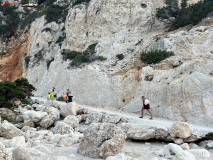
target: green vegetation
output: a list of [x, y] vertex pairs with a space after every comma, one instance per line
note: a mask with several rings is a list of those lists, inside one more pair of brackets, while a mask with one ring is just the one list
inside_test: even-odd
[[50, 65], [54, 60], [54, 58], [49, 59], [51, 60], [47, 60], [47, 70], [48, 70]]
[[26, 58], [25, 56], [25, 65], [27, 69], [29, 66], [29, 64], [31, 56], [27, 56]]
[[2, 119], [2, 121], [6, 120], [11, 123], [13, 124], [24, 123], [22, 122], [14, 120], [12, 117], [2, 117], [1, 121]]
[[154, 64], [158, 63], [163, 60], [175, 54], [173, 52], [169, 52], [165, 50], [154, 50], [152, 51], [143, 52], [141, 55], [141, 59], [143, 63], [144, 62], [148, 64]]
[[79, 4], [86, 3], [87, 4], [91, 1], [89, 0], [75, 0], [75, 1], [72, 6], [81, 5]]
[[30, 99], [24, 98], [26, 99], [21, 99], [22, 104], [28, 104], [26, 105], [30, 104]]
[[14, 82], [10, 82], [8, 81], [4, 82], [0, 82], [0, 107], [12, 108], [13, 106], [13, 105], [10, 101], [14, 98], [23, 99], [28, 96], [30, 96], [32, 95], [32, 91], [36, 89], [30, 84], [26, 78], [19, 78]]
[[62, 97], [58, 97], [57, 100], [58, 101], [65, 101], [65, 99], [61, 96]]
[[124, 59], [124, 55], [122, 54], [117, 54], [116, 56], [119, 60], [123, 60]]
[[55, 42], [59, 44], [59, 46], [61, 46], [63, 42], [66, 37], [66, 33], [64, 31], [63, 34], [59, 36], [58, 40]]
[[[12, 36], [16, 36], [19, 35], [19, 32], [26, 31], [25, 28], [27, 29], [31, 26], [30, 25], [35, 19], [45, 15], [45, 19], [47, 20], [47, 23], [54, 21], [58, 23], [63, 22], [64, 22], [68, 13], [68, 4], [64, 6], [55, 5], [54, 2], [56, 2], [56, 0], [39, 0], [38, 3], [39, 5], [34, 9], [24, 8], [23, 10], [25, 11], [18, 11], [16, 5], [4, 5], [4, 7], [0, 7], [0, 12], [4, 13], [0, 16], [0, 37], [8, 41]], [[21, 3], [24, 4], [28, 3], [28, 0], [22, 0]], [[0, 0], [0, 3], [2, 3], [2, 0]]]
[[88, 46], [87, 50], [86, 50], [82, 52], [73, 51], [67, 50], [63, 50], [61, 54], [63, 55], [63, 59], [66, 60], [70, 59], [71, 61], [72, 59], [71, 66], [78, 66], [83, 63], [89, 63], [94, 61], [97, 60], [103, 61], [107, 59], [102, 56], [96, 56], [95, 53], [95, 48], [97, 44], [97, 43], [93, 44], [90, 44], [92, 45]]
[[39, 52], [34, 55], [35, 60], [35, 64], [41, 61], [42, 59], [43, 61], [43, 55], [44, 57], [43, 52], [41, 49]]
[[197, 3], [190, 5], [187, 8], [187, 0], [182, 0], [181, 4], [181, 8], [178, 8], [178, 5], [177, 0], [166, 0], [166, 2], [167, 6], [159, 9], [158, 8], [156, 16], [159, 18], [163, 19], [167, 19], [170, 20], [171, 24], [171, 30], [177, 29], [188, 25], [195, 25], [197, 24], [211, 12], [213, 11], [213, 1], [211, 0], [204, 0], [200, 1]]

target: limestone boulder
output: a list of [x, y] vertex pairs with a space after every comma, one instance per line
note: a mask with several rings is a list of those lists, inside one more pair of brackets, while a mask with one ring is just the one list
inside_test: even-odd
[[52, 101], [52, 106], [56, 108], [60, 107], [59, 106], [59, 103], [56, 101]]
[[13, 160], [34, 160], [34, 159], [31, 155], [26, 149], [19, 147], [13, 150]]
[[189, 149], [191, 150], [186, 150], [189, 152], [193, 154], [196, 158], [201, 159], [210, 158], [210, 152], [208, 150], [204, 149]]
[[94, 123], [84, 132], [84, 136], [81, 141], [79, 145], [78, 150], [77, 152], [85, 156], [92, 158], [107, 158], [107, 157], [115, 155], [121, 151], [123, 147], [123, 145], [125, 141], [126, 136], [124, 132], [123, 132], [121, 128], [115, 126], [115, 125], [108, 123]]
[[208, 147], [206, 148], [213, 149], [213, 141], [208, 143], [207, 144], [206, 146]]
[[192, 126], [187, 123], [183, 122], [175, 122], [172, 126], [170, 130], [170, 135], [175, 138], [176, 137], [183, 139], [185, 139], [191, 136], [193, 131]]
[[13, 137], [11, 141], [9, 142], [11, 143], [10, 146], [15, 148], [18, 147], [26, 147], [25, 138], [24, 136], [16, 136], [18, 137]]
[[37, 123], [41, 121], [47, 114], [48, 113], [40, 111], [26, 110], [28, 111], [24, 111], [22, 114], [24, 121], [29, 121]]
[[57, 121], [55, 125], [52, 129], [52, 132], [55, 134], [59, 134], [63, 135], [64, 134], [68, 134], [73, 133], [74, 130], [73, 129], [70, 125], [66, 123], [61, 121]]
[[10, 139], [14, 137], [21, 136], [25, 136], [23, 137], [27, 138], [26, 134], [12, 124], [6, 121], [4, 121], [4, 122], [0, 124], [0, 136], [2, 136], [2, 137]]
[[60, 119], [60, 111], [57, 109], [53, 107], [49, 107], [48, 109], [48, 113], [50, 114], [48, 114], [44, 117], [43, 118], [40, 123], [40, 125], [41, 127], [46, 129], [47, 128], [53, 125], [56, 121]]
[[71, 145], [76, 144], [80, 142], [80, 138], [84, 137], [83, 136], [83, 134], [77, 133], [72, 133], [74, 134], [69, 134], [69, 137], [61, 138], [58, 143], [57, 146], [60, 147], [64, 147], [73, 146]]
[[69, 116], [67, 115], [72, 115], [76, 116], [79, 109], [79, 108], [76, 102], [70, 102], [72, 103], [68, 103], [62, 106], [61, 105], [60, 112], [61, 116], [64, 117]]
[[7, 152], [4, 144], [0, 142], [0, 159], [3, 160], [11, 160]]
[[127, 132], [127, 136], [129, 139], [140, 140], [146, 140], [151, 139], [155, 137], [155, 129], [151, 127], [147, 126], [137, 125], [131, 125]]
[[138, 159], [128, 156], [127, 157], [124, 153], [120, 153], [114, 156], [110, 156], [105, 159], [107, 160], [136, 160]]
[[62, 121], [64, 122], [71, 126], [72, 128], [76, 128], [79, 124], [79, 120], [76, 116], [72, 115], [67, 115], [69, 116], [65, 117], [66, 118]]
[[194, 155], [191, 153], [187, 151], [184, 151], [181, 147], [176, 144], [171, 143], [169, 144], [165, 146], [164, 145], [164, 150], [162, 154], [160, 155], [162, 156], [169, 159], [180, 160], [196, 160]]

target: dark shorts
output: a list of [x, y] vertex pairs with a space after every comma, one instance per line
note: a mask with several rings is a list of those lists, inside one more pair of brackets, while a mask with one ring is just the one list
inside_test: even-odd
[[145, 106], [144, 104], [143, 109], [148, 109], [146, 110], [150, 109], [150, 105], [148, 104], [146, 105]]

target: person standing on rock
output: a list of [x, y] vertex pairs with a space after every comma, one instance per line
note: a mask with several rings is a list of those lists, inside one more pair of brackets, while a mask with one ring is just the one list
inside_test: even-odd
[[149, 114], [150, 112], [151, 118], [150, 117], [151, 121], [153, 118], [152, 113], [150, 107], [150, 106], [149, 102], [150, 104], [149, 100], [147, 100], [143, 95], [142, 98], [143, 106], [141, 110], [141, 114], [142, 116], [138, 118], [143, 118], [144, 111], [145, 109], [148, 110]]

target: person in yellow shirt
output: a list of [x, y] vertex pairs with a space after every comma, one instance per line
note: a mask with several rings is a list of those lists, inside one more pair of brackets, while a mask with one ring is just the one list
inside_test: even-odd
[[50, 101], [51, 100], [50, 95], [50, 91], [48, 94], [48, 101]]

